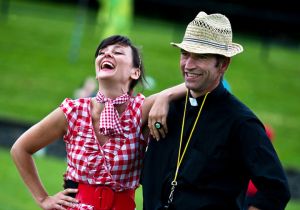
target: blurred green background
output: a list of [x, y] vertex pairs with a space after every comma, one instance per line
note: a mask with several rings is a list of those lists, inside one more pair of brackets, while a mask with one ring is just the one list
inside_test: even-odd
[[[0, 118], [13, 120], [31, 124], [37, 122], [60, 104], [65, 97], [74, 97], [74, 90], [80, 87], [86, 77], [90, 76], [94, 77], [94, 52], [100, 40], [104, 29], [97, 21], [97, 12], [93, 10], [82, 10], [75, 5], [37, 1], [14, 0], [10, 2], [8, 15], [1, 14], [0, 27], [0, 73], [1, 77], [0, 88]], [[264, 123], [269, 124], [275, 131], [274, 146], [285, 168], [291, 168], [300, 169], [300, 134], [298, 130], [300, 123], [299, 93], [300, 89], [299, 76], [299, 63], [300, 57], [299, 46], [296, 42], [292, 47], [272, 42], [267, 44], [259, 37], [255, 37], [245, 34], [234, 34], [234, 41], [243, 45], [245, 52], [233, 58], [231, 65], [225, 76], [231, 87], [233, 93], [253, 110]], [[146, 69], [146, 74], [152, 78], [151, 88], [145, 89], [143, 93], [147, 95], [183, 81], [179, 72], [179, 50], [168, 45], [172, 41], [180, 41], [186, 25], [161, 20], [134, 16], [130, 36], [134, 43], [141, 48]], [[1, 210], [21, 210], [38, 209], [22, 182], [11, 160], [7, 149], [3, 148], [0, 151], [0, 196]], [[54, 193], [61, 189], [62, 183], [62, 175], [65, 169], [65, 160], [46, 156], [36, 158], [41, 177], [50, 193]], [[300, 200], [292, 200], [286, 209], [291, 210], [300, 209]], [[137, 196], [138, 209], [142, 209], [142, 197], [139, 189]]]

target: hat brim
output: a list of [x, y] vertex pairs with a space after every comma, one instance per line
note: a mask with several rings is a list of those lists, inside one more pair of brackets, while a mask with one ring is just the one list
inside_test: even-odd
[[228, 49], [221, 49], [213, 47], [214, 46], [204, 44], [191, 42], [184, 41], [180, 43], [176, 43], [172, 42], [170, 43], [172, 46], [180, 48], [188, 52], [199, 54], [216, 54], [223, 55], [227, 57], [231, 57], [240, 53], [243, 52], [243, 48], [240, 44], [234, 43], [231, 44], [226, 47]]

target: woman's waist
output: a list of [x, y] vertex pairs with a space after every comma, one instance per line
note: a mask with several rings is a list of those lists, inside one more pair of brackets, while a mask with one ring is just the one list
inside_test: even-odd
[[119, 166], [119, 170], [106, 170], [88, 169], [84, 167], [79, 168], [73, 167], [69, 165], [64, 176], [64, 180], [72, 180], [75, 182], [88, 184], [93, 185], [101, 185], [108, 186], [117, 191], [120, 191], [128, 189], [136, 189], [139, 185], [139, 178], [140, 180], [141, 167], [128, 168], [127, 170], [120, 170], [122, 169], [126, 169]]
[[111, 189], [116, 192], [121, 192], [129, 190], [133, 190], [134, 191], [139, 185], [139, 180], [138, 180], [134, 182], [127, 182], [121, 183], [114, 181], [99, 181], [99, 182], [95, 180], [88, 182], [90, 181], [84, 180], [79, 180], [68, 177], [65, 177], [64, 186], [65, 190], [67, 188], [78, 188], [79, 184], [89, 186], [89, 187], [95, 189], [93, 188], [107, 187]]
[[135, 191], [134, 189], [129, 189], [120, 191], [116, 191], [109, 187], [110, 186], [102, 185], [94, 185], [83, 183], [78, 183], [71, 180], [66, 180], [65, 183], [65, 187], [74, 187], [78, 189], [78, 193], [74, 195], [73, 195], [79, 202], [79, 203], [76, 209], [81, 209], [80, 206], [81, 205], [92, 207], [97, 210], [106, 210], [113, 209], [114, 206], [117, 206], [121, 204], [119, 203], [128, 203], [128, 205], [133, 207], [130, 209], [134, 209], [135, 205], [134, 203]]

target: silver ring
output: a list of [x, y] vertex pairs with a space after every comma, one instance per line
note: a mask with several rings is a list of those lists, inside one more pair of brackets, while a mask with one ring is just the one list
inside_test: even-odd
[[155, 122], [154, 125], [156, 129], [161, 129], [162, 128], [162, 124], [159, 122]]

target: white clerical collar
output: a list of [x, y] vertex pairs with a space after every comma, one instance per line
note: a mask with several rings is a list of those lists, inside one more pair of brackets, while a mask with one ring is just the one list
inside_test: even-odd
[[198, 106], [197, 100], [195, 98], [189, 97], [189, 101], [191, 106]]

